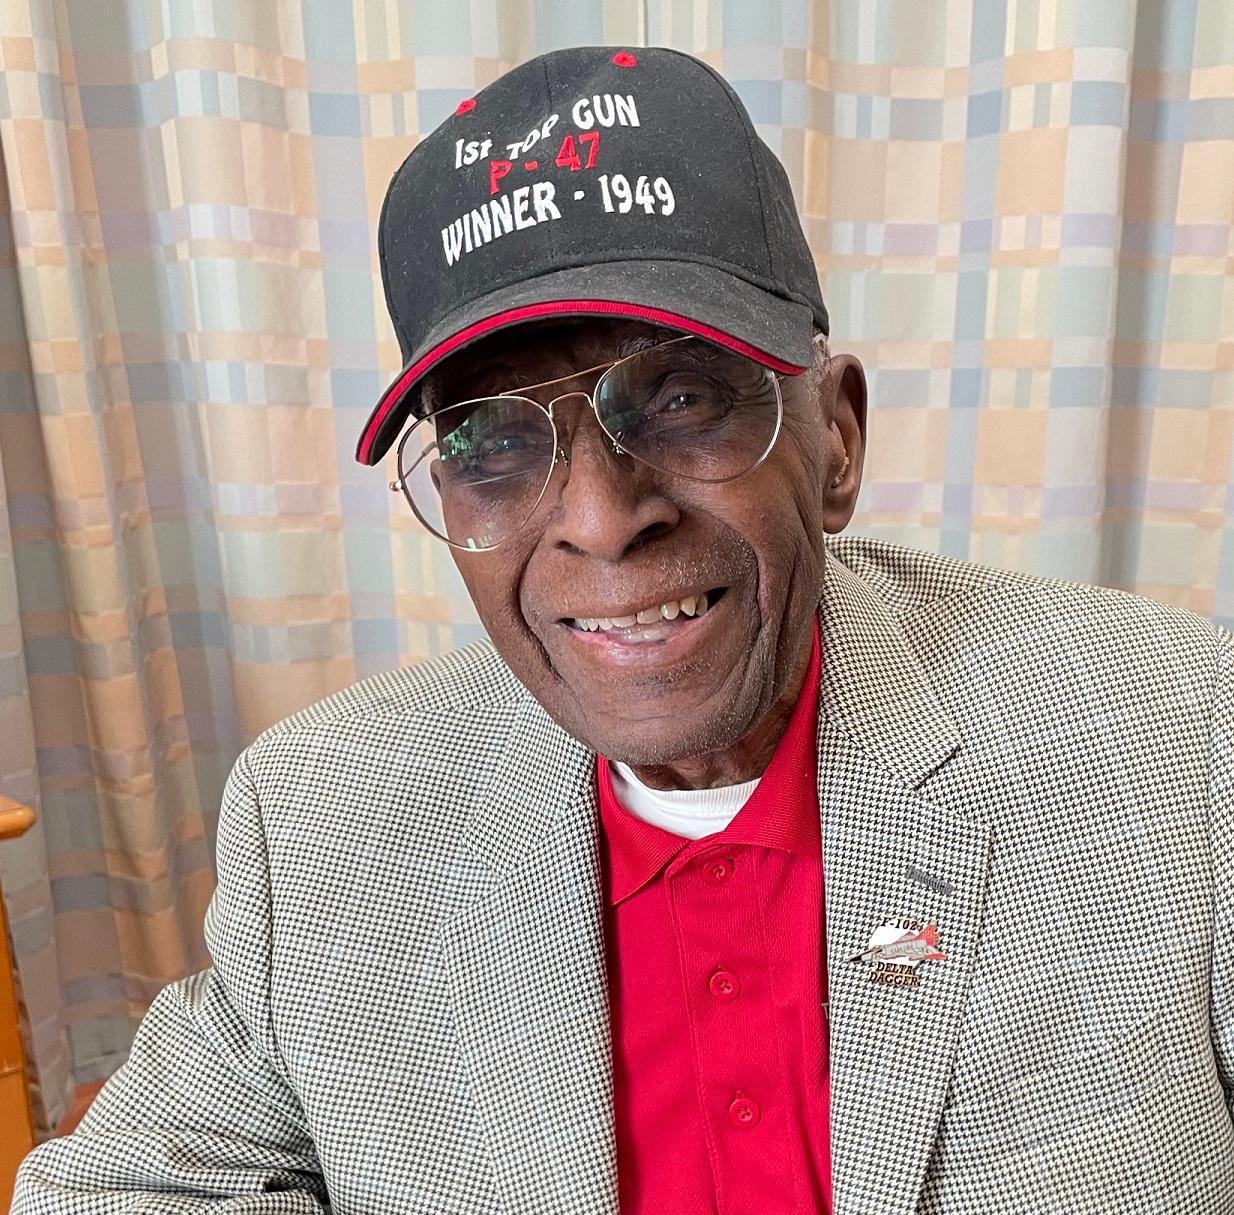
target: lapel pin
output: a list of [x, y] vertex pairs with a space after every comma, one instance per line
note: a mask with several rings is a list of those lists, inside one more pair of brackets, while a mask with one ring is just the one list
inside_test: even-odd
[[915, 921], [901, 920], [883, 924], [873, 931], [867, 948], [847, 961], [873, 963], [869, 979], [876, 984], [900, 987], [918, 987], [921, 981], [915, 972], [917, 965], [927, 961], [945, 961], [947, 956], [938, 947], [938, 926], [934, 923], [921, 924]]

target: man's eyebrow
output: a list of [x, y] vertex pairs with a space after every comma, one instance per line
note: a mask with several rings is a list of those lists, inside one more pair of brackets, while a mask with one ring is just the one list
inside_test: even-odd
[[653, 347], [675, 336], [672, 331], [664, 330], [658, 330], [651, 333], [645, 333], [629, 335], [619, 343], [615, 358], [623, 358], [628, 356]]
[[[672, 338], [683, 336], [675, 331], [657, 328], [649, 332], [628, 335], [619, 342], [613, 357], [614, 361], [653, 347]], [[450, 402], [444, 401], [440, 390], [441, 386], [438, 371], [430, 371], [421, 382], [419, 399], [420, 407], [417, 416], [423, 416], [455, 400], [464, 398], [454, 393]], [[472, 372], [464, 377], [464, 381], [476, 384], [491, 383], [500, 376], [507, 375], [511, 381], [515, 380], [515, 372], [508, 360], [508, 355], [501, 354], [486, 367]], [[540, 381], [521, 377], [513, 387], [536, 384]]]
[[[420, 409], [418, 416], [424, 416], [443, 406], [468, 398], [471, 394], [462, 394], [451, 392], [449, 401], [443, 398], [440, 373], [435, 370], [429, 372], [421, 382], [419, 399]], [[503, 361], [506, 356], [500, 356], [493, 363], [483, 369], [474, 371], [461, 377], [464, 383], [482, 384], [506, 365]]]
[[416, 407], [413, 411], [413, 419], [426, 416], [439, 407], [440, 402], [434, 375], [431, 371], [421, 381], [418, 388]]

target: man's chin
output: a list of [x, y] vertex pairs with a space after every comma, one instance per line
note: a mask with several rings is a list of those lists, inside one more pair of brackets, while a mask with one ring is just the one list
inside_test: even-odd
[[637, 767], [663, 766], [687, 762], [724, 749], [738, 742], [752, 723], [745, 722], [739, 707], [730, 702], [718, 710], [710, 706], [697, 705], [690, 711], [676, 711], [648, 716], [641, 719], [615, 721], [607, 717], [599, 719], [591, 715], [559, 723], [588, 747], [609, 759]]

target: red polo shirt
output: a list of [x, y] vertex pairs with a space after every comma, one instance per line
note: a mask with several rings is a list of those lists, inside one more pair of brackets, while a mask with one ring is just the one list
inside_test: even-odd
[[809, 667], [784, 735], [752, 795], [724, 830], [694, 841], [643, 821], [617, 803], [606, 759], [599, 757], [598, 772], [620, 1205], [622, 1215], [669, 1211], [785, 1215], [831, 1211], [828, 1052], [822, 1005], [827, 997], [823, 950], [821, 838], [817, 792], [816, 731], [820, 652], [817, 618]]

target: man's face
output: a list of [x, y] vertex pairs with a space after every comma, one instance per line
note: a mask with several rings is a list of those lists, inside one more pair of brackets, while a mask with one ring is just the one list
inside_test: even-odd
[[[729, 748], [762, 721], [803, 669], [824, 571], [824, 532], [841, 530], [851, 516], [860, 480], [865, 384], [855, 359], [832, 359], [830, 374], [780, 378], [785, 413], [780, 436], [761, 466], [727, 483], [705, 483], [661, 473], [625, 455], [616, 455], [582, 397], [560, 402], [554, 414], [570, 465], [559, 462], [536, 513], [523, 528], [490, 552], [451, 551], [482, 621], [503, 660], [561, 726], [601, 754], [636, 765], [665, 764]], [[616, 359], [647, 340], [675, 336], [635, 322], [600, 320], [524, 326], [498, 333], [448, 360], [433, 378], [438, 405], [546, 381]], [[679, 615], [659, 641], [622, 642], [615, 634], [581, 630], [576, 619], [624, 616], [706, 592], [711, 606], [700, 616]], [[542, 399], [595, 385], [594, 374], [530, 394]], [[839, 489], [829, 486], [848, 455], [851, 464]]]

